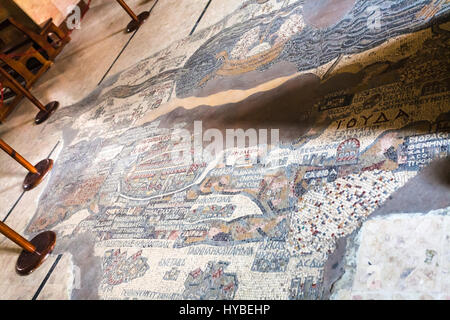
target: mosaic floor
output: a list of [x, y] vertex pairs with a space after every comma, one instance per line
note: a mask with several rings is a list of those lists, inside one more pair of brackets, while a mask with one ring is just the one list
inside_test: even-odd
[[[55, 253], [64, 255], [75, 280], [70, 292], [72, 299], [343, 299], [450, 298], [450, 222], [449, 131], [450, 127], [449, 80], [449, 0], [364, 1], [360, 0], [331, 1], [247, 0], [234, 12], [211, 27], [205, 28], [106, 80], [82, 101], [57, 111], [44, 130], [63, 130], [64, 146], [57, 159], [48, 185], [40, 199], [39, 207], [26, 232], [29, 237], [43, 230], [54, 230], [59, 235]], [[278, 129], [279, 144], [266, 141], [267, 153], [261, 154], [250, 148], [227, 149], [224, 154], [184, 164], [170, 155], [176, 152], [195, 153], [195, 147], [208, 147], [205, 132], [226, 136], [228, 129], [254, 130], [266, 134]], [[194, 134], [200, 121], [203, 140]], [[182, 131], [193, 133], [181, 143]]]

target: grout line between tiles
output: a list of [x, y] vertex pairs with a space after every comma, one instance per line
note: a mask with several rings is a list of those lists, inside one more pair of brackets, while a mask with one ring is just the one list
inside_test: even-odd
[[15, 208], [25, 193], [25, 191], [22, 191], [22, 192], [18, 198], [15, 202], [13, 206], [10, 209], [7, 214], [2, 221], [4, 223], [5, 223], [7, 219]]
[[190, 37], [195, 31], [198, 25], [206, 11], [212, 1], [213, 0], [209, 0], [201, 14], [194, 26], [190, 33], [189, 34]]
[[113, 62], [108, 69], [101, 79], [97, 85], [98, 86], [101, 84], [115, 64], [128, 45], [139, 29], [137, 29], [131, 36], [126, 43], [119, 53], [117, 57], [115, 58]]
[[53, 264], [45, 277], [41, 283], [38, 289], [34, 295], [31, 300], [36, 300], [47, 282], [62, 257], [62, 254], [59, 254]]
[[[122, 54], [128, 46], [131, 41], [136, 34], [139, 30], [139, 27], [131, 36], [126, 43], [112, 63], [97, 85], [98, 86], [100, 85], [109, 73]], [[154, 7], [155, 7], [159, 0], [156, 0], [155, 2], [149, 11], [149, 13], [150, 15], [152, 11]]]

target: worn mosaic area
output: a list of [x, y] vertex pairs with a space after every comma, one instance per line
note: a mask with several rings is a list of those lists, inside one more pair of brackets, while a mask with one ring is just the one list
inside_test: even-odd
[[358, 241], [353, 240], [357, 245], [352, 246], [345, 258], [346, 271], [342, 279], [335, 284], [331, 299], [446, 299], [450, 299], [449, 291], [450, 283], [450, 269], [448, 248], [450, 239], [449, 234], [450, 227], [449, 208], [429, 212], [429, 214], [398, 214], [387, 217], [379, 217], [365, 223], [357, 235]]
[[[384, 276], [394, 264], [385, 262], [387, 248], [372, 247], [387, 237], [411, 237], [413, 233], [425, 237], [428, 226], [401, 235], [389, 220], [374, 220], [369, 217], [435, 159], [448, 159], [450, 111], [449, 96], [449, 42], [448, 1], [273, 1], [245, 1], [240, 9], [212, 27], [200, 31], [113, 77], [82, 101], [59, 111], [48, 125], [63, 129], [65, 143], [35, 216], [27, 229], [28, 235], [50, 229], [57, 231], [59, 242], [55, 251], [72, 256], [81, 278], [72, 291], [72, 298], [129, 299], [303, 299], [370, 298], [391, 289], [389, 298], [398, 297], [401, 292], [411, 292], [425, 272], [429, 279], [448, 279], [449, 258], [442, 241], [429, 239], [430, 244], [406, 248], [403, 253], [408, 256], [395, 288], [382, 276], [371, 282], [366, 278], [371, 272], [364, 259], [378, 259], [377, 270]], [[171, 153], [182, 148], [178, 138], [181, 128], [192, 130], [194, 121], [203, 121], [204, 128], [280, 129], [281, 144], [253, 163], [244, 156], [221, 164], [216, 161], [198, 162], [186, 165], [173, 160]], [[352, 270], [348, 266], [355, 247], [345, 243], [361, 230], [364, 236], [360, 243], [361, 255]], [[448, 281], [420, 292], [436, 298], [449, 297]], [[438, 233], [448, 239], [448, 208], [428, 222], [447, 226]], [[406, 230], [412, 230], [418, 217], [414, 215], [400, 218]], [[415, 249], [425, 252], [425, 265], [414, 266]], [[432, 268], [438, 255], [441, 262], [438, 272]], [[450, 207], [450, 198], [445, 196], [441, 208]], [[331, 7], [337, 9], [324, 18], [322, 13]], [[245, 156], [250, 150], [236, 150]]]

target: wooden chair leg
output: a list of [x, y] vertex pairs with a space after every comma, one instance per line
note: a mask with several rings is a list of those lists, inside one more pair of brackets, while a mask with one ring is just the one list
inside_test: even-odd
[[53, 166], [53, 159], [47, 159], [40, 161], [35, 167], [12, 148], [4, 141], [0, 138], [0, 148], [26, 169], [29, 171], [23, 183], [23, 189], [26, 191], [30, 190], [34, 188], [41, 183]]
[[0, 221], [0, 233], [21, 247], [23, 250], [18, 259], [16, 266], [16, 272], [21, 275], [28, 275], [38, 268], [46, 259], [53, 250], [56, 243], [56, 234], [51, 231], [47, 231], [40, 234], [35, 237], [30, 241], [28, 241], [4, 223]]
[[36, 98], [32, 95], [30, 91], [29, 91], [17, 82], [7, 71], [0, 67], [0, 74], [12, 84], [13, 84], [15, 88], [22, 94], [30, 100], [40, 111], [35, 118], [35, 123], [40, 124], [47, 120], [56, 110], [59, 106], [59, 102], [55, 101], [49, 103], [45, 106]]
[[132, 21], [127, 25], [127, 29], [125, 30], [129, 33], [132, 32], [136, 30], [146, 21], [150, 14], [150, 12], [146, 11], [143, 12], [138, 15], [135, 14], [131, 9], [125, 2], [124, 0], [117, 0], [117, 1], [132, 19]]

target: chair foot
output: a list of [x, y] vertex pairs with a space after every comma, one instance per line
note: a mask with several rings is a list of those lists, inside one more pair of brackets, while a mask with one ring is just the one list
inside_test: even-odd
[[48, 172], [52, 169], [53, 165], [53, 160], [51, 159], [46, 159], [41, 161], [34, 167], [38, 170], [39, 174], [28, 173], [23, 183], [23, 188], [26, 192], [34, 188], [42, 182], [42, 181], [46, 176]]
[[137, 16], [139, 20], [139, 22], [132, 20], [127, 26], [126, 32], [129, 33], [130, 33], [138, 29], [146, 20], [149, 17], [150, 13], [151, 12], [145, 11], [144, 11]]
[[36, 251], [33, 253], [23, 250], [18, 259], [16, 266], [16, 272], [22, 276], [31, 274], [35, 270], [45, 261], [48, 256], [53, 250], [55, 246], [56, 242], [56, 234], [51, 231], [46, 231], [38, 235], [30, 241], [36, 248]]
[[47, 120], [57, 109], [59, 106], [59, 102], [55, 101], [49, 103], [45, 106], [46, 110], [47, 111], [41, 111], [37, 114], [35, 118], [35, 122], [36, 124], [40, 124]]

